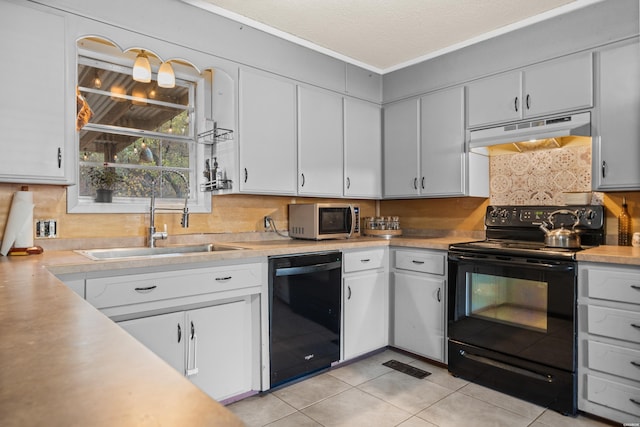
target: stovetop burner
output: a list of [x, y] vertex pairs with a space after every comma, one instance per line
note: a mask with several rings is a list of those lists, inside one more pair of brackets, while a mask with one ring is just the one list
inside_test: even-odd
[[[485, 217], [486, 234], [487, 240], [453, 245], [449, 249], [484, 253], [527, 256], [550, 258], [575, 259], [575, 253], [585, 248], [599, 245], [604, 243], [604, 210], [602, 206], [582, 205], [580, 206], [488, 206]], [[549, 226], [548, 218], [550, 214], [559, 210], [569, 210], [577, 215], [579, 222], [575, 229], [579, 234], [582, 244], [581, 248], [558, 248], [545, 246], [545, 233], [539, 227], [545, 220]], [[575, 221], [575, 217], [571, 214], [555, 214], [554, 223], [557, 229], [562, 223], [566, 227], [572, 225]]]

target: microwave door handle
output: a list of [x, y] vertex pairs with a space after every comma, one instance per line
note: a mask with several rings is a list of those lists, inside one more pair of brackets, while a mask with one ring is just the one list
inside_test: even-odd
[[347, 237], [347, 239], [351, 237], [354, 231], [355, 227], [355, 210], [352, 204], [349, 205], [350, 214], [350, 218], [349, 225], [348, 224], [349, 231]]

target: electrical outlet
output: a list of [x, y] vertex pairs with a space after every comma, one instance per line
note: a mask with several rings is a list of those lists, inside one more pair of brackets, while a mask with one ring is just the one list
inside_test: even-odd
[[36, 238], [57, 238], [57, 220], [53, 219], [39, 220], [39, 219], [35, 221], [35, 229], [36, 233], [35, 234]]
[[267, 230], [269, 230], [271, 226], [271, 224], [270, 222], [272, 221], [271, 217], [267, 216], [266, 215], [263, 219], [264, 223], [264, 228]]

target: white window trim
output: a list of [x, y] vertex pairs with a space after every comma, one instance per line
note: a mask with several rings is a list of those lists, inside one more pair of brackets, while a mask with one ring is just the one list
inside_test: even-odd
[[[149, 213], [150, 198], [126, 198], [114, 197], [113, 203], [101, 203], [95, 202], [93, 197], [79, 195], [79, 185], [67, 186], [67, 213]], [[206, 145], [198, 143], [194, 136], [194, 143], [189, 146], [190, 156], [193, 160], [193, 167], [189, 173], [190, 191], [188, 205], [190, 213], [211, 213], [211, 192], [200, 191], [200, 184], [204, 182], [203, 174]], [[212, 83], [201, 76], [196, 78], [192, 75], [182, 75], [176, 71], [176, 78], [196, 82], [194, 108], [196, 120], [193, 134], [198, 135], [198, 129], [206, 129], [207, 118], [210, 114], [211, 97]], [[156, 199], [157, 206], [176, 208], [183, 208], [185, 199], [164, 199]], [[78, 49], [77, 56], [95, 57], [105, 61], [104, 55], [94, 54], [85, 50]], [[76, 173], [79, 178], [79, 161], [76, 157], [75, 162]], [[79, 141], [79, 133], [75, 131], [75, 146], [78, 147]], [[76, 63], [74, 78], [77, 85], [77, 65]], [[120, 62], [114, 59], [115, 63]]]

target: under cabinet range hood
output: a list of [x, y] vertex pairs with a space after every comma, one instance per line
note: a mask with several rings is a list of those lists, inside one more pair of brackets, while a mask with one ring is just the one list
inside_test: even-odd
[[470, 131], [469, 150], [473, 152], [486, 152], [487, 148], [511, 143], [517, 151], [524, 151], [540, 147], [549, 148], [549, 140], [557, 147], [561, 147], [561, 138], [573, 136], [591, 137], [591, 121], [589, 112], [577, 114], [551, 117], [525, 121], [489, 128]]

